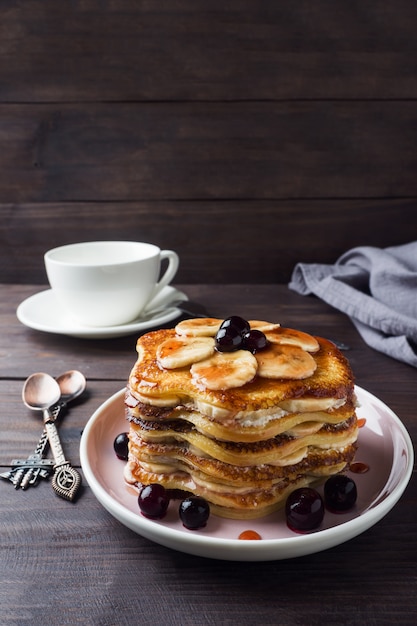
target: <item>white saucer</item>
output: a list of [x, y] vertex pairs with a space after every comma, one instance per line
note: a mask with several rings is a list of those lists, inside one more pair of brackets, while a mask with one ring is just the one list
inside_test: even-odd
[[40, 292], [28, 298], [19, 305], [16, 314], [21, 323], [31, 328], [45, 332], [80, 338], [96, 339], [120, 337], [139, 332], [156, 326], [165, 324], [182, 314], [178, 308], [169, 305], [175, 301], [188, 299], [184, 293], [168, 285], [152, 300], [152, 309], [157, 311], [155, 315], [151, 310], [136, 320], [125, 325], [106, 327], [91, 327], [81, 325], [64, 310], [51, 289]]

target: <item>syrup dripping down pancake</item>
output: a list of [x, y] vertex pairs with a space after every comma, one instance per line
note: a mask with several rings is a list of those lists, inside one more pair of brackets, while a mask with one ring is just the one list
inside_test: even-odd
[[297, 487], [312, 484], [320, 478], [342, 471], [352, 460], [356, 451], [357, 429], [353, 373], [344, 355], [329, 341], [268, 322], [251, 322], [254, 328], [262, 328], [269, 345], [255, 356], [240, 349], [230, 356], [216, 353], [212, 338], [222, 321], [214, 318], [182, 321], [175, 329], [154, 331], [139, 338], [137, 345], [138, 358], [130, 374], [126, 395], [126, 415], [130, 422], [129, 441], [129, 458], [125, 470], [125, 481], [136, 486], [157, 482], [171, 490], [192, 493], [206, 498], [213, 512], [226, 517], [248, 519], [265, 515], [282, 506], [288, 494]]

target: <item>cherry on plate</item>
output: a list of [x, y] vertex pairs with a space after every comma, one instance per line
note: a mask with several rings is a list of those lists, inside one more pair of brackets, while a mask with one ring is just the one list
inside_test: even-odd
[[165, 516], [170, 500], [169, 496], [165, 488], [161, 485], [157, 483], [153, 483], [142, 487], [139, 493], [138, 500], [138, 504], [141, 511], [144, 516], [151, 519], [160, 519]]
[[116, 436], [113, 443], [113, 447], [116, 454], [119, 459], [124, 460], [128, 460], [128, 445], [129, 441], [127, 432], [123, 432]]
[[344, 474], [337, 474], [330, 477], [326, 482], [324, 486], [324, 500], [326, 508], [332, 512], [343, 512], [352, 508], [356, 502], [357, 498], [357, 488], [354, 480]]
[[210, 508], [208, 502], [203, 498], [199, 496], [190, 496], [181, 502], [179, 508], [179, 515], [182, 522], [185, 527], [190, 530], [196, 530], [205, 526], [210, 514]]
[[314, 488], [304, 487], [295, 490], [288, 496], [285, 509], [287, 524], [290, 529], [296, 532], [306, 532], [318, 528], [323, 521], [324, 513], [324, 505], [322, 497]]

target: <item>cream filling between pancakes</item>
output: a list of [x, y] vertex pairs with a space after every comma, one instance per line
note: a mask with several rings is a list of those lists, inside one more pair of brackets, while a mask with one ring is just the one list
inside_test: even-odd
[[315, 398], [306, 397], [283, 400], [271, 407], [256, 410], [250, 409], [233, 412], [223, 407], [198, 399], [192, 401], [188, 398], [182, 398], [178, 395], [163, 395], [140, 393], [136, 388], [130, 391], [131, 395], [140, 402], [161, 408], [175, 408], [179, 406], [183, 406], [190, 411], [197, 411], [206, 417], [226, 423], [231, 420], [245, 427], [254, 427], [261, 428], [265, 426], [271, 421], [291, 413], [304, 413], [335, 410], [342, 407], [347, 401], [347, 397], [337, 398], [338, 397]]

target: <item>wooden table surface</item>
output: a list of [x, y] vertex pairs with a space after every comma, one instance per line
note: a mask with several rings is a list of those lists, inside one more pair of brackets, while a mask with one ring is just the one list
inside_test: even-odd
[[[326, 551], [289, 560], [244, 563], [206, 559], [173, 551], [139, 536], [119, 523], [99, 504], [85, 480], [79, 499], [73, 504], [56, 497], [47, 481], [25, 491], [16, 489], [6, 480], [0, 481], [0, 624], [25, 626], [31, 624], [145, 625], [268, 624], [292, 625], [313, 624], [416, 624], [417, 562], [416, 526], [417, 512], [417, 482], [415, 472], [399, 503], [384, 519], [358, 537]], [[2, 285], [0, 304], [0, 470], [4, 473], [12, 458], [25, 458], [33, 449], [42, 430], [41, 421], [21, 405], [21, 389], [26, 376], [38, 370], [56, 376], [67, 369], [80, 369], [88, 380], [86, 395], [71, 407], [58, 427], [65, 453], [76, 467], [80, 466], [79, 451], [80, 433], [91, 415], [104, 400], [124, 386], [135, 357], [135, 336], [104, 340], [77, 339], [38, 332], [20, 325], [15, 314], [17, 304], [40, 289], [37, 285]], [[348, 318], [318, 300], [293, 293], [284, 285], [181, 285], [189, 297], [205, 305], [213, 316], [225, 317], [232, 314], [273, 320], [350, 344], [351, 350], [347, 353], [356, 376], [357, 384], [379, 397], [397, 413], [415, 442], [417, 437], [416, 392], [416, 370], [376, 352], [365, 345]]]

